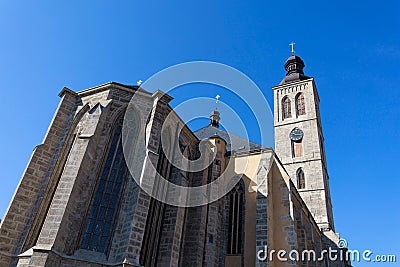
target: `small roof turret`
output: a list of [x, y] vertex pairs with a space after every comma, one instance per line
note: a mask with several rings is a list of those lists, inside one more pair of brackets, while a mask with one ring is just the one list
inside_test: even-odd
[[214, 127], [219, 128], [220, 114], [220, 113], [216, 108], [212, 113], [210, 117], [210, 125]]

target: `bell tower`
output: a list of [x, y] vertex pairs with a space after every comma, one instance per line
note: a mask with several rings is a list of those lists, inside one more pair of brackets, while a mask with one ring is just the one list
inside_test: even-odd
[[310, 211], [313, 215], [315, 220], [321, 229], [325, 231], [334, 230], [332, 208], [329, 185], [329, 179], [324, 148], [324, 140], [319, 109], [319, 105], [320, 101], [314, 79], [305, 75], [303, 69], [305, 65], [302, 59], [298, 56], [294, 54], [293, 43], [292, 45], [292, 54], [287, 60], [284, 66], [286, 70], [286, 75], [278, 86], [273, 87], [274, 97], [274, 115], [275, 149], [277, 154]]

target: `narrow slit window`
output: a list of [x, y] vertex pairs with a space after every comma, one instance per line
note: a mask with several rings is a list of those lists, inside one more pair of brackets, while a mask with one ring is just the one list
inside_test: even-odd
[[228, 238], [228, 242], [227, 251], [228, 255], [232, 255], [241, 254], [243, 249], [242, 247], [243, 233], [244, 216], [243, 212], [244, 198], [244, 192], [242, 183], [239, 182], [231, 192], [229, 195], [229, 221]]
[[305, 189], [305, 176], [303, 171], [300, 167], [297, 171], [297, 177], [298, 185], [298, 189]]

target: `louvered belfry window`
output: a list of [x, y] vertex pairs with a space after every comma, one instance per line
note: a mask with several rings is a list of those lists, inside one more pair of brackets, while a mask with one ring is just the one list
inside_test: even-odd
[[305, 94], [301, 93], [297, 95], [296, 100], [296, 106], [297, 116], [302, 115], [304, 115], [306, 113], [305, 110], [305, 104], [304, 95]]
[[282, 105], [283, 119], [290, 118], [291, 118], [291, 102], [289, 98], [290, 97], [285, 96], [282, 101]]

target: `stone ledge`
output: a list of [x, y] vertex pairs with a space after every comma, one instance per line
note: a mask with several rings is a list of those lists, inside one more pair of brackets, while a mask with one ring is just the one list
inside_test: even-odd
[[[78, 250], [77, 253], [72, 256], [69, 256], [62, 253], [53, 249], [53, 248], [49, 249], [49, 246], [36, 246], [17, 256], [7, 255], [9, 257], [27, 258], [32, 257], [35, 252], [46, 253], [48, 254], [53, 253], [62, 259], [79, 261], [88, 264], [97, 264], [103, 266], [109, 266], [111, 267], [115, 266], [134, 267], [141, 267], [140, 265], [132, 263], [125, 259], [121, 262], [106, 262], [106, 255], [101, 253], [91, 251], [83, 250]], [[105, 257], [103, 259], [91, 260], [85, 257], [86, 253], [94, 254], [92, 253], [101, 254]]]

